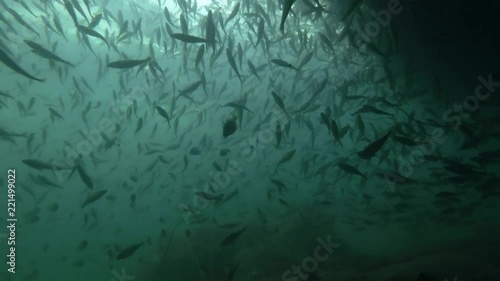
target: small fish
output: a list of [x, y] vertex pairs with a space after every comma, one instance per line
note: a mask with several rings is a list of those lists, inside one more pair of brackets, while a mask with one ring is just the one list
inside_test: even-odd
[[52, 115], [62, 120], [64, 120], [63, 116], [57, 112], [57, 111], [52, 108], [49, 108], [49, 110], [51, 114]]
[[278, 192], [282, 195], [284, 195], [284, 192], [286, 192], [286, 185], [284, 183], [279, 180], [271, 179], [271, 182], [278, 188]]
[[355, 112], [354, 111], [353, 115], [361, 113], [372, 113], [376, 114], [381, 115], [393, 116], [393, 114], [380, 110], [372, 106], [368, 105], [363, 105], [363, 107]]
[[289, 161], [293, 158], [296, 152], [296, 150], [295, 149], [288, 152], [281, 158], [276, 167], [276, 171], [280, 165]]
[[375, 141], [370, 144], [363, 150], [359, 152], [358, 151], [358, 156], [363, 159], [367, 160], [372, 158], [375, 154], [377, 152], [382, 148], [383, 144], [384, 144], [391, 133], [391, 131], [388, 132], [388, 133], [381, 138]]
[[294, 70], [299, 71], [299, 69], [295, 67], [291, 64], [287, 62], [280, 59], [273, 59], [270, 61], [277, 65], [285, 68], [289, 68]]
[[227, 156], [229, 154], [230, 150], [231, 149], [221, 149], [219, 153], [220, 156]]
[[26, 165], [32, 168], [39, 170], [58, 170], [71, 169], [73, 168], [59, 166], [59, 165], [43, 162], [39, 160], [33, 159], [25, 159], [21, 161]]
[[138, 120], [135, 132], [134, 134], [136, 134], [142, 129], [143, 125], [143, 119], [141, 116]]
[[202, 151], [201, 150], [201, 149], [197, 147], [194, 147], [190, 149], [189, 153], [192, 155], [200, 155]]
[[85, 172], [81, 166], [82, 165], [78, 165], [77, 168], [78, 172], [80, 176], [80, 177], [84, 183], [89, 189], [93, 189], [93, 184], [90, 178]]
[[169, 125], [169, 127], [171, 127], [170, 123], [170, 119], [167, 112], [162, 108], [160, 106], [156, 106], [156, 108], [159, 113], [162, 117], [166, 119]]
[[232, 281], [234, 278], [235, 273], [239, 266], [239, 263], [237, 263], [230, 271], [227, 276], [226, 281]]
[[239, 2], [237, 3], [236, 3], [228, 17], [225, 22], [224, 25], [227, 25], [228, 22], [235, 18], [239, 11], [240, 7], [240, 2]]
[[340, 163], [338, 164], [339, 168], [340, 168], [348, 173], [361, 176], [361, 177], [366, 178], [366, 176], [362, 174], [359, 170], [352, 166], [344, 163]]
[[107, 45], [109, 45], [105, 37], [98, 32], [88, 27], [80, 25], [77, 25], [77, 29], [82, 33], [90, 36], [95, 37], [101, 40]]
[[279, 106], [281, 110], [285, 113], [288, 118], [290, 118], [290, 117], [281, 98], [273, 91], [271, 91], [272, 96], [277, 105]]
[[279, 148], [282, 138], [282, 129], [280, 124], [277, 124], [275, 130], [275, 134], [277, 142], [276, 148]]
[[87, 240], [83, 240], [80, 244], [77, 249], [80, 250], [85, 250], [88, 244], [88, 241]]
[[119, 260], [127, 258], [134, 254], [136, 250], [140, 248], [144, 243], [138, 243], [133, 245], [132, 245], [124, 249], [116, 256], [116, 260]]
[[226, 138], [233, 134], [237, 129], [237, 124], [236, 119], [232, 117], [225, 121], [223, 127], [223, 137]]
[[341, 138], [340, 135], [339, 129], [337, 124], [334, 119], [330, 121], [330, 126], [331, 132], [335, 139], [335, 142], [339, 142], [343, 147], [343, 145], [340, 139]]
[[146, 59], [138, 60], [123, 60], [112, 62], [111, 62], [107, 65], [109, 68], [124, 69], [132, 68], [146, 63], [150, 61], [151, 57], [147, 57]]
[[283, 9], [280, 24], [279, 29], [280, 33], [284, 36], [285, 32], [284, 27], [286, 19], [287, 18], [293, 4], [294, 4], [295, 0], [284, 0], [283, 5]]
[[236, 109], [246, 110], [251, 113], [254, 113], [250, 110], [244, 105], [234, 102], [230, 102], [226, 104], [222, 107], [232, 107]]
[[6, 52], [1, 48], [0, 49], [0, 61], [8, 67], [18, 73], [30, 79], [42, 82], [46, 81], [46, 79], [42, 78], [37, 78], [31, 75], [19, 66], [14, 60], [10, 58]]
[[108, 192], [106, 191], [108, 190], [100, 190], [102, 191], [97, 191], [90, 194], [86, 199], [82, 205], [81, 208], [83, 208], [87, 205], [94, 202], [99, 199]]
[[221, 228], [231, 228], [235, 227], [239, 225], [239, 223], [230, 223], [220, 224], [216, 221], [215, 217], [212, 217], [212, 219], [215, 225]]
[[98, 13], [100, 14], [95, 15], [92, 19], [88, 27], [93, 29], [94, 28], [99, 24], [101, 20], [103, 15], [101, 14], [103, 13]]
[[36, 34], [37, 34], [38, 37], [40, 37], [40, 34], [33, 28], [31, 24], [27, 23], [22, 17], [22, 16], [17, 13], [17, 12], [10, 8], [6, 8], [6, 9], [16, 20], [17, 21], [22, 25], [28, 29]]
[[277, 200], [283, 205], [286, 207], [290, 206], [289, 205], [286, 201], [280, 198]]
[[64, 63], [73, 67], [74, 67], [74, 65], [56, 55], [48, 50], [44, 48], [39, 44], [35, 42], [28, 40], [24, 40], [25, 43], [32, 48], [32, 52], [44, 58]]
[[187, 155], [184, 155], [183, 159], [184, 163], [184, 167], [182, 171], [183, 172], [187, 169], [188, 165], [188, 160]]
[[413, 140], [403, 136], [393, 136], [392, 138], [399, 143], [408, 146], [417, 146], [418, 144], [417, 142], [413, 141]]
[[244, 228], [236, 232], [234, 232], [228, 235], [221, 243], [221, 247], [223, 246], [227, 246], [234, 243], [239, 237], [246, 229], [247, 228]]
[[242, 80], [236, 64], [236, 62], [232, 54], [232, 53], [229, 48], [226, 48], [226, 53], [228, 61], [232, 69], [233, 69], [240, 81], [241, 83], [242, 81]]
[[260, 80], [258, 81], [262, 81], [258, 74], [256, 69], [252, 62], [249, 59], [248, 62], [248, 66], [253, 75], [257, 77]]
[[208, 39], [203, 38], [190, 35], [181, 33], [174, 33], [170, 34], [170, 36], [175, 39], [186, 43], [216, 43]]

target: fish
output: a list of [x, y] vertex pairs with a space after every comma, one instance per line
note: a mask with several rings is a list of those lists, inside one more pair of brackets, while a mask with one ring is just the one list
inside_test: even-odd
[[383, 145], [386, 141], [390, 134], [391, 134], [392, 130], [391, 129], [388, 133], [381, 138], [373, 142], [367, 146], [364, 150], [360, 151], [357, 155], [361, 158], [366, 160], [370, 159], [381, 149]]
[[37, 34], [38, 37], [40, 37], [40, 35], [32, 26], [32, 24], [27, 23], [17, 12], [10, 8], [7, 8], [7, 10], [16, 20], [17, 21], [22, 25], [28, 29], [36, 34]]
[[255, 67], [251, 61], [249, 59], [248, 62], [248, 66], [252, 74], [258, 78], [260, 82], [262, 82], [261, 78], [259, 76]]
[[57, 112], [57, 111], [52, 108], [49, 108], [49, 110], [51, 114], [51, 115], [55, 116], [60, 119], [63, 120], [64, 120], [63, 116]]
[[335, 142], [339, 142], [343, 147], [343, 145], [340, 139], [342, 139], [341, 138], [338, 126], [335, 120], [330, 120], [330, 128], [331, 132], [335, 139]]
[[358, 169], [350, 165], [343, 163], [339, 163], [338, 166], [343, 170], [348, 173], [361, 176], [361, 177], [366, 178], [366, 176], [361, 173]]
[[206, 30], [205, 35], [206, 33], [206, 39], [207, 39], [209, 43], [207, 43], [207, 49], [212, 46], [212, 53], [215, 53], [216, 47], [214, 42], [215, 42], [217, 30], [216, 31], [216, 26], [213, 20], [213, 14], [211, 10], [209, 10], [207, 15], [206, 26]]
[[298, 67], [300, 69], [304, 67], [312, 58], [314, 54], [314, 52], [310, 52], [307, 54], [306, 55], [299, 64]]
[[240, 2], [239, 2], [237, 3], [236, 3], [228, 17], [224, 23], [224, 25], [227, 25], [228, 22], [235, 18], [239, 11], [240, 7]]
[[284, 31], [285, 26], [285, 22], [291, 9], [293, 4], [294, 4], [295, 0], [284, 0], [283, 5], [283, 9], [280, 23], [279, 30], [280, 32], [284, 37], [285, 33], [285, 29]]
[[136, 134], [142, 129], [143, 125], [143, 119], [141, 116], [138, 120], [135, 132], [134, 134]]
[[188, 165], [189, 164], [187, 155], [184, 155], [183, 159], [184, 165], [184, 167], [182, 171], [183, 172], [187, 169]]
[[15, 98], [11, 95], [7, 93], [3, 93], [5, 92], [0, 91], [0, 96], [1, 96], [15, 100]]
[[223, 137], [226, 138], [233, 134], [237, 129], [237, 125], [236, 120], [235, 118], [230, 118], [226, 120], [223, 125]]
[[247, 228], [242, 228], [241, 230], [234, 232], [230, 234], [226, 237], [225, 237], [221, 243], [221, 247], [226, 246], [227, 246], [234, 243], [246, 229]]
[[86, 173], [81, 166], [82, 165], [78, 165], [77, 168], [77, 170], [79, 174], [81, 179], [84, 183], [89, 189], [93, 189], [93, 184], [90, 178]]
[[79, 25], [78, 24], [78, 22], [76, 14], [73, 8], [73, 6], [70, 0], [64, 0], [64, 5], [69, 14], [73, 21], [75, 26]]
[[44, 58], [57, 61], [71, 66], [74, 67], [74, 65], [56, 55], [48, 50], [44, 48], [39, 44], [35, 42], [28, 40], [24, 40], [25, 43], [32, 48], [32, 52]]
[[240, 81], [241, 83], [242, 81], [242, 80], [239, 72], [237, 68], [236, 62], [232, 54], [232, 53], [229, 48], [226, 48], [226, 53], [228, 61], [231, 67], [236, 74]]
[[225, 157], [223, 156], [227, 156], [230, 152], [230, 150], [228, 149], [221, 149], [219, 153], [219, 155]]
[[104, 42], [105, 44], [109, 46], [109, 45], [105, 37], [100, 34], [100, 33], [96, 31], [91, 28], [81, 25], [77, 25], [77, 29], [82, 33], [90, 36], [98, 38]]
[[197, 70], [199, 65], [203, 60], [203, 59], [205, 51], [205, 45], [201, 45], [198, 50], [197, 53], [195, 60], [195, 67]]
[[63, 187], [54, 183], [47, 178], [43, 176], [40, 175], [36, 177], [37, 181], [42, 184], [49, 186], [57, 187], [62, 189]]
[[0, 137], [26, 137], [26, 134], [22, 133], [16, 133], [10, 132], [4, 129], [0, 128]]
[[264, 19], [260, 18], [258, 25], [257, 36], [257, 40], [255, 44], [255, 46], [256, 48], [265, 36], [265, 32]]
[[271, 94], [273, 98], [276, 103], [280, 108], [286, 115], [289, 119], [290, 117], [286, 109], [282, 99], [278, 96], [276, 92], [272, 91], [271, 90]]
[[230, 223], [220, 224], [216, 221], [215, 217], [212, 217], [212, 219], [214, 223], [217, 227], [224, 228], [231, 228], [235, 227], [239, 225], [239, 223]]
[[87, 205], [96, 201], [101, 198], [101, 197], [107, 193], [107, 190], [99, 190], [101, 191], [97, 191], [90, 194], [88, 196], [83, 203], [81, 207], [82, 208], [83, 208]]
[[187, 43], [217, 43], [211, 40], [186, 34], [180, 33], [173, 33], [169, 35], [174, 39]]
[[200, 148], [196, 147], [192, 147], [189, 151], [189, 154], [194, 155], [200, 155], [202, 152]]
[[283, 205], [286, 207], [290, 206], [289, 205], [286, 201], [280, 198], [277, 200]]
[[242, 65], [243, 57], [244, 53], [243, 48], [240, 42], [238, 44], [238, 54], [239, 68], [242, 69]]
[[226, 281], [232, 281], [234, 278], [235, 273], [239, 266], [239, 263], [237, 263], [230, 271], [227, 276], [226, 279]]
[[98, 13], [100, 14], [95, 15], [92, 19], [88, 26], [88, 27], [92, 29], [96, 27], [100, 22], [102, 18], [103, 14], [102, 13]]
[[403, 136], [393, 136], [392, 138], [399, 143], [408, 146], [416, 146], [419, 144], [413, 140]]
[[162, 117], [166, 119], [169, 125], [169, 127], [171, 127], [170, 120], [170, 119], [167, 112], [162, 108], [160, 106], [156, 106], [156, 108], [158, 112]]
[[294, 156], [296, 152], [296, 150], [295, 149], [288, 152], [284, 155], [282, 157], [278, 163], [276, 167], [276, 172], [280, 165], [285, 163], [291, 160]]
[[80, 250], [85, 250], [88, 244], [88, 241], [87, 240], [83, 240], [80, 244], [77, 249]]
[[50, 164], [39, 160], [33, 159], [25, 159], [21, 161], [26, 165], [32, 168], [39, 170], [62, 170], [71, 169], [73, 168], [60, 166], [54, 163]]
[[179, 90], [179, 94], [177, 97], [183, 96], [187, 97], [187, 95], [195, 91], [202, 83], [201, 79], [200, 81], [197, 81], [187, 86], [186, 88]]
[[280, 145], [282, 137], [282, 129], [280, 124], [277, 124], [275, 128], [275, 133], [277, 144], [276, 143], [276, 148], [278, 149]]
[[81, 15], [82, 15], [87, 22], [87, 23], [89, 22], [87, 17], [84, 11], [78, 1], [79, 0], [72, 0], [73, 5], [80, 14]]
[[355, 115], [361, 113], [372, 113], [376, 114], [381, 115], [393, 116], [393, 114], [380, 110], [372, 106], [368, 105], [363, 105], [363, 107], [352, 114]]
[[273, 179], [269, 180], [278, 188], [278, 192], [282, 195], [284, 195], [284, 192], [286, 192], [286, 188], [287, 189], [285, 184], [279, 180]]
[[38, 78], [33, 76], [20, 67], [14, 60], [10, 58], [6, 52], [2, 49], [0, 47], [0, 61], [8, 67], [18, 73], [30, 79], [40, 82], [44, 82], [47, 80], [44, 78]]
[[87, 9], [90, 16], [92, 16], [91, 9], [90, 5], [91, 6], [90, 0], [83, 0], [84, 3]]
[[53, 22], [57, 30], [66, 40], [67, 42], [67, 38], [65, 36], [64, 30], [60, 21], [58, 17], [56, 16], [53, 17]]
[[236, 109], [245, 110], [246, 110], [251, 113], [254, 113], [244, 105], [234, 102], [228, 102], [230, 103], [226, 103], [223, 107], [232, 107]]
[[285, 68], [289, 68], [294, 70], [299, 71], [299, 69], [295, 67], [291, 64], [283, 60], [279, 59], [272, 59], [271, 62], [277, 65]]
[[116, 256], [116, 260], [118, 260], [125, 259], [133, 255], [144, 243], [136, 243], [138, 244], [134, 244], [124, 249]]
[[128, 25], [129, 23], [127, 19], [126, 21], [124, 21], [120, 27], [120, 29], [118, 34], [117, 36], [119, 42], [120, 38], [120, 37], [128, 31]]
[[174, 25], [172, 21], [170, 13], [167, 7], [165, 5], [164, 10], [164, 14], [166, 19], [169, 24], [175, 27], [178, 27]]
[[107, 65], [109, 68], [124, 69], [132, 68], [146, 63], [150, 61], [151, 57], [146, 57], [148, 58], [137, 60], [122, 60], [111, 62]]

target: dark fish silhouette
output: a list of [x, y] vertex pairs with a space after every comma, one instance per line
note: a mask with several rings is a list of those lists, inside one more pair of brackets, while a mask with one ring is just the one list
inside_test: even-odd
[[140, 60], [123, 60], [112, 62], [107, 65], [109, 68], [126, 69], [141, 65], [146, 63], [152, 58], [148, 57], [146, 59]]
[[43, 82], [47, 79], [43, 79], [37, 78], [31, 75], [23, 69], [13, 60], [9, 57], [5, 51], [0, 48], [0, 61], [6, 65], [8, 67], [18, 73], [30, 79], [35, 80], [41, 82]]
[[244, 228], [236, 232], [234, 232], [230, 234], [222, 241], [221, 246], [226, 246], [234, 243], [239, 237], [246, 229], [247, 228]]
[[136, 250], [140, 248], [144, 243], [138, 243], [133, 245], [132, 245], [124, 249], [117, 255], [116, 259], [119, 260], [127, 258], [134, 254]]

